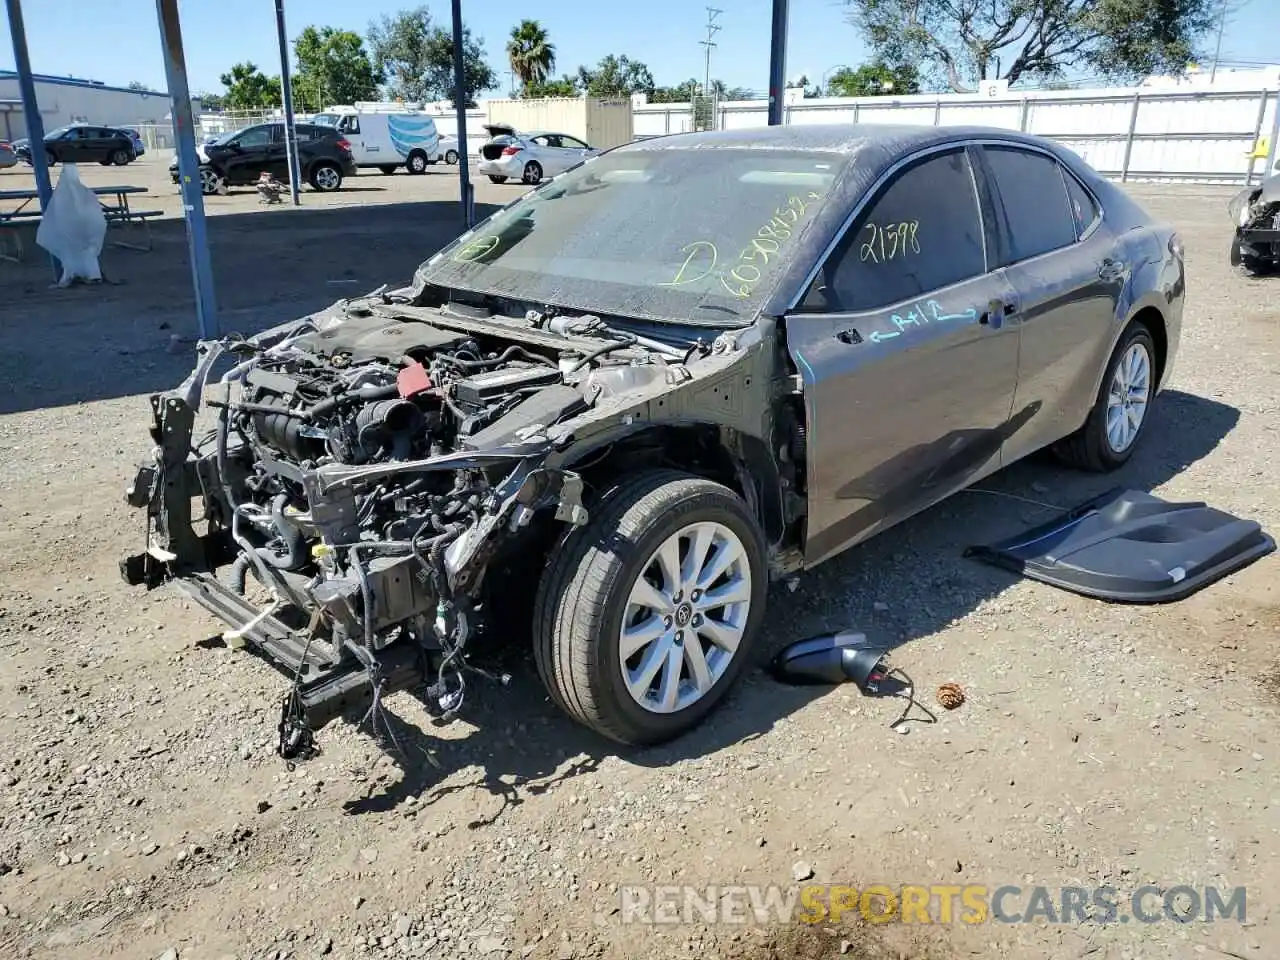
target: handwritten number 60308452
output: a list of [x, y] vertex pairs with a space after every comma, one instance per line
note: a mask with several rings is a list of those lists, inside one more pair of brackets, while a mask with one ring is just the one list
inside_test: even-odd
[[919, 221], [910, 221], [883, 225], [868, 223], [863, 228], [865, 238], [860, 248], [860, 259], [864, 262], [868, 261], [878, 263], [922, 252], [917, 238]]

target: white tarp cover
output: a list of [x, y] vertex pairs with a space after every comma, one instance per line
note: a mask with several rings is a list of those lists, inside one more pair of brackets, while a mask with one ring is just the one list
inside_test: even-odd
[[107, 226], [103, 210], [96, 196], [80, 179], [77, 166], [72, 164], [64, 166], [36, 234], [36, 243], [56, 258], [62, 267], [57, 286], [69, 286], [74, 280], [97, 281], [102, 279], [99, 264], [99, 259], [104, 243]]

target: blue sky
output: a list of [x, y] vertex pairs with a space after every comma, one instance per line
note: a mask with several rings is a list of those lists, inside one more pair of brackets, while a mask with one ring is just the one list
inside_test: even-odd
[[[592, 64], [608, 53], [624, 54], [647, 63], [660, 86], [702, 76], [705, 5], [681, 0], [607, 4], [582, 0], [541, 0], [531, 8], [558, 47], [557, 73], [574, 71], [580, 63]], [[154, 0], [96, 0], [90, 3], [23, 0], [29, 50], [35, 72], [91, 78], [119, 86], [137, 80], [159, 89], [166, 88]], [[219, 77], [234, 61], [251, 60], [267, 73], [278, 73], [273, 0], [185, 0], [180, 7], [191, 90], [220, 91]], [[814, 82], [836, 65], [862, 62], [867, 52], [855, 29], [845, 21], [841, 0], [791, 0], [787, 76], [792, 79], [804, 73]], [[731, 85], [762, 91], [768, 87], [770, 0], [711, 0], [723, 9], [711, 73]], [[1222, 47], [1224, 60], [1278, 60], [1276, 17], [1263, 12], [1277, 0], [1232, 0]], [[286, 0], [286, 17], [291, 38], [308, 24], [331, 25], [364, 33], [371, 18], [415, 5], [411, 0]], [[490, 62], [506, 84], [505, 38], [527, 5], [484, 0], [463, 0], [464, 20], [483, 39]], [[0, 66], [13, 68], [12, 47], [6, 18], [0, 12]], [[448, 23], [449, 3], [436, 0], [427, 4], [440, 22]]]

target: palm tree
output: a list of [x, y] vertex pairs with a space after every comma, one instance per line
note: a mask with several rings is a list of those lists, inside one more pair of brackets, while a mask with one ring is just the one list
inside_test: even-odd
[[555, 46], [549, 42], [546, 30], [536, 20], [522, 20], [518, 26], [513, 28], [506, 49], [512, 71], [521, 82], [522, 92], [527, 90], [530, 84], [544, 82], [555, 66]]

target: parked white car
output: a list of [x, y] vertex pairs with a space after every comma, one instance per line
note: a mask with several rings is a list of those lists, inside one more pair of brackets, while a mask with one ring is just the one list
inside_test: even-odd
[[457, 138], [451, 135], [440, 135], [436, 153], [431, 159], [431, 163], [443, 162], [449, 165], [456, 165], [459, 161], [459, 154]]
[[476, 169], [479, 175], [488, 176], [493, 183], [504, 183], [511, 178], [533, 186], [548, 177], [554, 177], [601, 151], [570, 135], [551, 131], [537, 131], [519, 134], [508, 124], [486, 124], [485, 128], [491, 137], [481, 149], [481, 158]]

